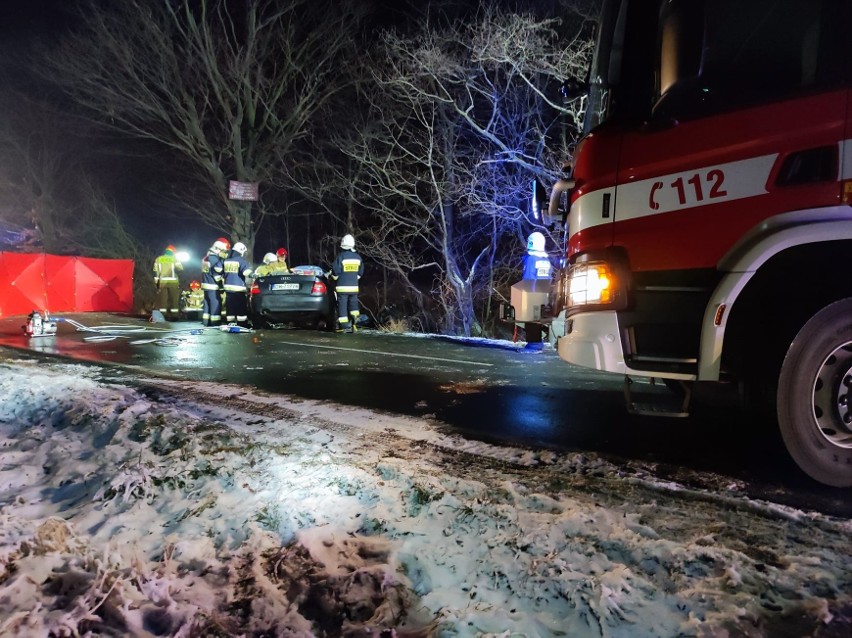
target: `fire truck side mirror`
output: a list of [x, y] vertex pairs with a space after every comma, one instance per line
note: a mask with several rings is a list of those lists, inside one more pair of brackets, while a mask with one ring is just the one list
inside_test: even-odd
[[[555, 183], [551, 192], [548, 208], [543, 216], [545, 224], [549, 226], [557, 223], [561, 223], [565, 217], [564, 213], [568, 211], [570, 207], [570, 191], [575, 187], [575, 181], [571, 179], [562, 178]], [[569, 201], [563, 206], [560, 205], [564, 196], [567, 192]]]
[[548, 198], [547, 191], [544, 185], [536, 178], [532, 181], [531, 206], [532, 215], [535, 221], [548, 224], [546, 217], [548, 212]]

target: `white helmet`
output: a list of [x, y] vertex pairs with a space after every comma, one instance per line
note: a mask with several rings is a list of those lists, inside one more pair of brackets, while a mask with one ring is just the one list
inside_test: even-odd
[[265, 264], [269, 264], [277, 261], [277, 255], [274, 253], [269, 252], [271, 253], [266, 253], [263, 258], [263, 263]]
[[540, 232], [537, 231], [530, 234], [528, 238], [527, 251], [544, 252], [545, 248], [545, 239], [544, 235]]
[[247, 248], [245, 244], [241, 242], [238, 242], [233, 245], [232, 251], [236, 252], [242, 256], [244, 256], [247, 251]]
[[222, 252], [229, 249], [225, 242], [221, 240], [217, 240], [212, 244], [211, 250], [218, 252]]
[[341, 240], [340, 247], [345, 250], [350, 250], [354, 249], [355, 243], [354, 237], [350, 234], [345, 234]]

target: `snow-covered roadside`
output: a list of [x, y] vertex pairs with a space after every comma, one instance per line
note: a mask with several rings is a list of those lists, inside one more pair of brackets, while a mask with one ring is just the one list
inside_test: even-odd
[[848, 636], [852, 625], [852, 522], [658, 481], [648, 472], [630, 472], [589, 455], [564, 455], [482, 445], [441, 434], [433, 423], [289, 398], [251, 395], [243, 389], [160, 382], [160, 397], [97, 381], [95, 369], [80, 365], [4, 361], [0, 366], [0, 617], [0, 635], [281, 636], [395, 635], [400, 636]]

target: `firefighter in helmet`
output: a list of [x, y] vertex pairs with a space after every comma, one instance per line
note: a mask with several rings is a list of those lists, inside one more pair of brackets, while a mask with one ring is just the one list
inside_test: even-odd
[[245, 258], [248, 248], [243, 242], [237, 242], [233, 246], [229, 256], [223, 262], [226, 320], [229, 324], [233, 324], [248, 327], [248, 291], [247, 280], [253, 272], [253, 268]]
[[346, 234], [342, 239], [340, 245], [341, 250], [338, 254], [331, 268], [331, 278], [335, 281], [338, 305], [338, 324], [337, 331], [353, 333], [356, 331], [356, 323], [360, 313], [358, 297], [359, 293], [359, 281], [364, 271], [363, 260], [355, 250], [355, 240], [351, 234]]
[[273, 274], [272, 267], [277, 261], [277, 257], [275, 253], [268, 252], [264, 255], [263, 264], [256, 269], [254, 273], [254, 278], [263, 277]]
[[224, 274], [223, 263], [230, 250], [230, 242], [222, 236], [214, 242], [202, 260], [201, 270], [202, 274], [201, 287], [204, 297], [202, 312], [202, 321], [205, 326], [216, 326], [221, 323], [222, 315], [222, 290]]
[[550, 279], [552, 272], [552, 265], [549, 254], [545, 251], [545, 237], [541, 232], [535, 231], [529, 235], [527, 242], [527, 253], [524, 258], [524, 266], [523, 279]]
[[272, 270], [275, 274], [286, 274], [290, 273], [290, 269], [287, 263], [288, 255], [287, 248], [281, 247], [276, 250], [277, 262], [273, 265]]
[[204, 298], [204, 292], [201, 288], [201, 282], [194, 280], [189, 283], [189, 289], [181, 292], [181, 309], [184, 315], [189, 319], [198, 320], [203, 310]]
[[167, 320], [175, 320], [179, 318], [180, 284], [178, 274], [184, 268], [176, 256], [176, 248], [172, 245], [168, 245], [163, 254], [156, 258], [153, 265], [154, 281], [157, 287], [157, 305], [159, 310]]
[[[527, 245], [527, 252], [524, 258], [523, 280], [551, 280], [553, 266], [549, 256], [545, 249], [545, 237], [541, 232], [535, 231], [528, 236]], [[524, 325], [527, 343], [525, 347], [527, 351], [536, 352], [541, 351], [544, 345], [543, 340], [544, 325], [538, 322], [526, 321]]]

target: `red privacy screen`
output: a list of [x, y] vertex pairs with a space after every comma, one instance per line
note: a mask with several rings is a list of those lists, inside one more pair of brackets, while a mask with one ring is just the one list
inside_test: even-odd
[[121, 259], [100, 259], [71, 256], [59, 256], [40, 253], [22, 253], [0, 252], [0, 317], [27, 314], [33, 310], [52, 312], [130, 312], [133, 308], [133, 261]]

